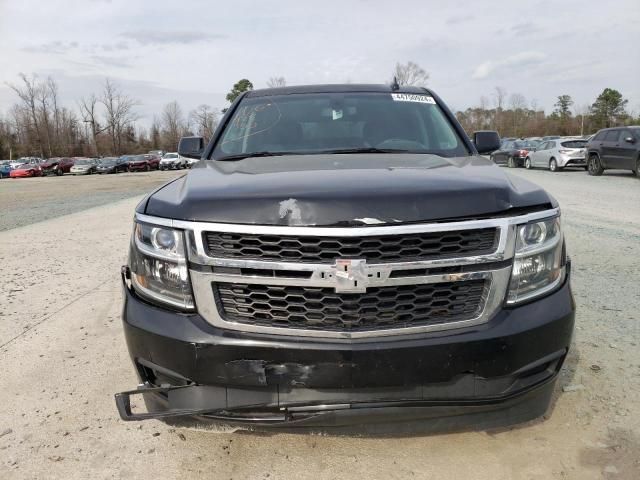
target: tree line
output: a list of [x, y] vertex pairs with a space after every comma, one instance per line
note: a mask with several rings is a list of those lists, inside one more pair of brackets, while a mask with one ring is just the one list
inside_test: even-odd
[[456, 116], [467, 132], [479, 130], [496, 130], [504, 137], [522, 137], [552, 135], [585, 135], [593, 133], [602, 128], [625, 125], [640, 124], [640, 117], [626, 111], [628, 102], [619, 91], [606, 87], [591, 105], [576, 106], [571, 96], [566, 93], [558, 96], [552, 112], [548, 115], [533, 101], [529, 103], [522, 94], [516, 93], [508, 95], [506, 89], [496, 86], [490, 97], [482, 96], [478, 106], [456, 112]]
[[180, 136], [199, 135], [210, 138], [218, 123], [219, 111], [204, 103], [186, 114], [176, 100], [168, 103], [154, 118], [148, 130], [137, 123], [140, 118], [136, 110], [141, 103], [129, 95], [115, 82], [105, 78], [101, 91], [76, 100], [76, 110], [60, 106], [58, 95], [58, 85], [52, 77], [42, 79], [34, 75], [29, 76], [21, 74], [17, 83], [8, 84], [15, 94], [19, 101], [13, 105], [5, 115], [0, 117], [0, 159], [16, 158], [22, 156], [37, 156], [45, 158], [64, 156], [96, 156], [119, 155], [126, 153], [142, 153], [151, 150], [175, 150]]
[[[186, 135], [199, 135], [209, 139], [217, 126], [220, 116], [226, 109], [219, 111], [205, 103], [186, 113], [176, 101], [168, 102], [159, 114], [154, 116], [148, 129], [137, 123], [140, 118], [136, 110], [142, 104], [129, 95], [115, 82], [106, 78], [100, 91], [77, 100], [75, 110], [60, 105], [58, 84], [52, 77], [43, 78], [21, 74], [18, 82], [8, 84], [19, 100], [0, 119], [0, 159], [23, 156], [99, 156], [146, 152], [159, 149], [171, 151], [176, 149], [179, 138]], [[496, 130], [504, 137], [556, 135], [580, 135], [592, 133], [601, 128], [620, 125], [640, 124], [640, 118], [626, 111], [628, 100], [615, 89], [607, 88], [589, 105], [576, 106], [571, 96], [567, 94], [559, 95], [551, 113], [547, 114], [533, 101], [529, 102], [521, 93], [508, 93], [503, 87], [496, 87], [490, 95], [481, 96], [478, 106], [455, 112], [458, 119], [468, 133], [478, 130]], [[390, 81], [403, 85], [426, 86], [430, 75], [415, 62], [395, 65]], [[254, 88], [251, 80], [244, 78], [234, 84], [226, 98], [230, 104], [242, 93]], [[267, 80], [267, 86], [274, 88], [286, 86], [286, 79], [280, 75]]]

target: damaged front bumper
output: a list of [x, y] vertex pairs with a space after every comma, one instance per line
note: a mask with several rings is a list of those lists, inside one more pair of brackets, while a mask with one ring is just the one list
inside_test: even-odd
[[[510, 425], [538, 417], [548, 409], [557, 375], [569, 349], [574, 319], [574, 304], [568, 280], [560, 290], [540, 300], [514, 308], [500, 310], [488, 324], [453, 331], [362, 340], [306, 339], [279, 335], [251, 334], [215, 328], [198, 315], [173, 312], [147, 303], [126, 286], [123, 319], [128, 348], [141, 382], [139, 389], [115, 395], [118, 409], [123, 420], [143, 420], [149, 418], [194, 417], [201, 421], [258, 427], [330, 427], [334, 429], [355, 424], [408, 423], [425, 420], [423, 431], [439, 431], [463, 428], [486, 428]], [[142, 393], [151, 412], [134, 413], [130, 397]]]

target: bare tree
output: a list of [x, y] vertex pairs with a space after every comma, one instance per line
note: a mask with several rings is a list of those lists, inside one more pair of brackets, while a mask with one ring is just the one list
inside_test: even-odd
[[494, 90], [494, 100], [495, 110], [494, 125], [494, 129], [501, 130], [501, 119], [507, 94], [507, 90], [502, 87], [496, 86]]
[[280, 77], [271, 77], [267, 82], [267, 86], [270, 88], [282, 87], [286, 86], [286, 79], [282, 76], [278, 76]]
[[399, 85], [414, 86], [426, 86], [429, 76], [427, 72], [417, 64], [411, 61], [406, 64], [397, 63], [393, 74]]
[[196, 133], [208, 140], [212, 137], [214, 131], [218, 123], [218, 112], [208, 105], [203, 104], [191, 111], [189, 115], [190, 123], [194, 125]]
[[46, 88], [53, 111], [53, 130], [54, 142], [57, 149], [60, 148], [62, 132], [61, 131], [62, 113], [58, 103], [58, 87], [55, 81], [51, 77], [47, 77]]
[[121, 153], [123, 140], [129, 139], [133, 130], [133, 124], [138, 118], [134, 111], [134, 107], [138, 105], [137, 101], [123, 93], [118, 86], [106, 78], [100, 102], [105, 106], [105, 117], [106, 123], [110, 131], [113, 153], [117, 155]]
[[161, 119], [163, 139], [163, 146], [168, 150], [172, 151], [176, 149], [181, 136], [185, 133], [186, 129], [186, 122], [185, 122], [182, 110], [176, 100], [165, 105], [163, 110]]
[[512, 93], [509, 98], [509, 104], [512, 111], [513, 123], [514, 135], [518, 137], [518, 128], [521, 119], [524, 115], [523, 111], [527, 108], [527, 103], [526, 99], [522, 94], [518, 93]]
[[38, 91], [40, 88], [35, 75], [29, 78], [23, 73], [20, 73], [20, 77], [24, 84], [24, 88], [11, 84], [7, 84], [18, 96], [22, 102], [24, 107], [28, 112], [30, 120], [33, 124], [33, 127], [36, 135], [38, 147], [41, 156], [44, 156], [44, 151], [42, 139], [41, 128], [38, 116], [37, 99]]
[[97, 136], [100, 132], [97, 113], [98, 97], [94, 94], [92, 94], [87, 98], [82, 97], [79, 102], [78, 105], [83, 122], [89, 124], [91, 131], [91, 137], [96, 156], [99, 155]]

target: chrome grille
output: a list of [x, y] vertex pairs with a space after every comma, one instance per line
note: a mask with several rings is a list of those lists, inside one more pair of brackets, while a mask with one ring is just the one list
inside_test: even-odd
[[[558, 208], [514, 216], [449, 222], [355, 227], [280, 226], [211, 223], [168, 219], [136, 213], [137, 221], [184, 230], [190, 266], [189, 275], [198, 312], [206, 321], [218, 328], [260, 334], [349, 339], [415, 334], [475, 326], [488, 322], [504, 303], [511, 273], [515, 247], [517, 225], [559, 215]], [[294, 252], [305, 244], [320, 246], [322, 241], [334, 239], [342, 246], [359, 246], [362, 256], [329, 249], [328, 257], [317, 250], [303, 250], [295, 259], [281, 254], [281, 250], [266, 250], [266, 258], [258, 251], [237, 251], [242, 238], [258, 242], [267, 239], [279, 249], [284, 247], [283, 240], [294, 241]], [[447, 239], [457, 235], [453, 250], [406, 252], [407, 257], [381, 257], [378, 252], [396, 256], [405, 246], [400, 239]], [[390, 251], [378, 246], [371, 251], [362, 247], [381, 240], [392, 239]], [[441, 305], [430, 300], [442, 288], [448, 303]], [[464, 243], [462, 239], [481, 239], [485, 241]], [[285, 302], [274, 301], [282, 295], [285, 291]], [[386, 292], [391, 292], [391, 301], [385, 300]], [[463, 303], [456, 294], [464, 294]], [[376, 313], [368, 303], [376, 304]], [[328, 318], [324, 322], [318, 312]], [[426, 257], [414, 256], [428, 252]], [[318, 291], [322, 300], [317, 302]]]
[[454, 231], [433, 232], [399, 235], [381, 235], [352, 237], [332, 236], [296, 236], [219, 232], [203, 232], [203, 243], [209, 256], [217, 258], [257, 259], [263, 260], [320, 263], [332, 262], [337, 258], [352, 258], [365, 259], [370, 262], [387, 262], [421, 260], [467, 256], [483, 255], [493, 252], [496, 247], [498, 228], [485, 228]]
[[337, 331], [354, 331], [388, 329], [441, 324], [447, 322], [469, 320], [481, 312], [488, 282], [484, 280], [466, 281], [370, 288], [364, 293], [336, 293], [333, 289], [295, 286], [283, 286], [259, 284], [221, 283], [214, 284], [214, 293], [223, 318], [234, 322], [272, 327]]

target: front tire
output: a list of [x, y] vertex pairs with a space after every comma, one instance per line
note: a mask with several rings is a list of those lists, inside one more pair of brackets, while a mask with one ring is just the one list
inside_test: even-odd
[[56, 170], [56, 175], [58, 176], [62, 176], [64, 172], [63, 171], [63, 170], [59, 168], [59, 169]]
[[515, 160], [512, 156], [509, 156], [507, 162], [507, 166], [510, 168], [514, 168], [516, 167]]
[[552, 158], [549, 163], [549, 170], [552, 172], [557, 172], [561, 169], [558, 166], [556, 159]]
[[531, 163], [531, 161], [529, 157], [526, 157], [525, 162], [525, 167], [526, 169], [530, 169], [532, 168]]
[[589, 175], [594, 176], [600, 176], [605, 171], [601, 164], [600, 160], [598, 156], [594, 154], [589, 157], [588, 166], [588, 171]]
[[640, 178], [640, 156], [636, 161], [636, 168], [634, 172], [636, 176], [636, 177]]

